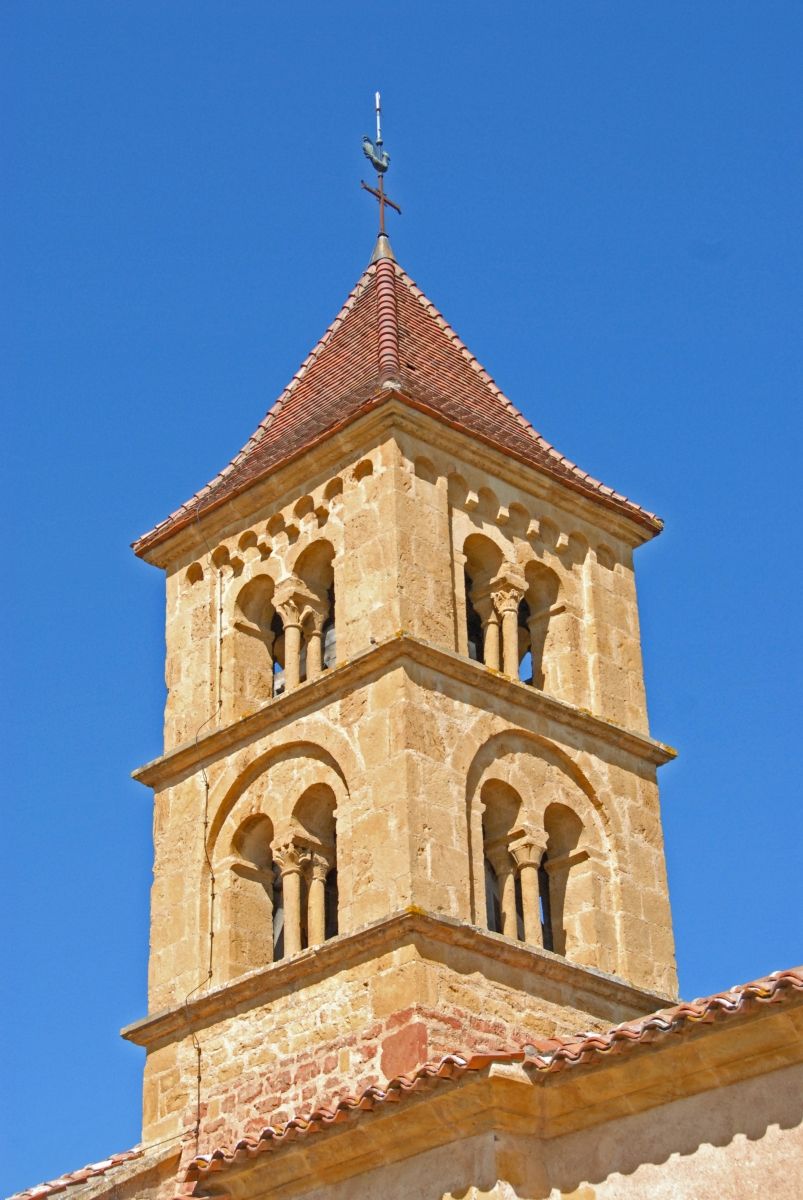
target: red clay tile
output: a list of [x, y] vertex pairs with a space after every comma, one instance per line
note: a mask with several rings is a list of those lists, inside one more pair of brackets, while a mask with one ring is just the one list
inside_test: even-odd
[[394, 261], [382, 258], [365, 271], [336, 318], [241, 451], [220, 474], [171, 515], [133, 545], [141, 555], [202, 514], [240, 492], [387, 397], [382, 385], [393, 377], [399, 386], [393, 394], [440, 420], [476, 436], [524, 462], [564, 481], [568, 486], [628, 515], [654, 533], [661, 529], [660, 519], [597, 481], [553, 448], [508, 400], [424, 294]]

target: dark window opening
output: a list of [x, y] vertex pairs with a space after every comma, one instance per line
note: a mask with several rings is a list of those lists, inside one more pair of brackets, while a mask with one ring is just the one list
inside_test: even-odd
[[519, 940], [523, 941], [525, 936], [524, 927], [524, 919], [523, 900], [520, 876], [517, 872], [515, 879], [515, 884], [514, 888], [515, 896], [516, 918], [516, 935]]
[[486, 921], [487, 927], [491, 932], [502, 933], [502, 924], [498, 877], [487, 856], [484, 860], [486, 903]]
[[281, 695], [285, 691], [284, 652], [285, 643], [283, 626], [279, 614], [275, 613], [272, 619], [270, 628], [273, 636], [272, 656], [273, 660], [273, 697]]
[[547, 867], [547, 856], [544, 852], [538, 871], [539, 893], [543, 947], [550, 951], [554, 951], [554, 936], [552, 922], [550, 899], [550, 882]]
[[328, 872], [325, 883], [325, 940], [329, 939], [338, 935], [338, 890], [337, 869], [335, 868]]
[[483, 624], [471, 601], [471, 594], [473, 583], [470, 577], [466, 573], [465, 578], [466, 612], [467, 616], [467, 631], [468, 653], [469, 658], [479, 662], [484, 662], [484, 637]]
[[323, 626], [322, 633], [322, 664], [324, 670], [332, 668], [336, 665], [336, 639], [335, 616], [335, 599], [334, 588], [330, 588], [328, 592], [328, 616]]
[[284, 957], [284, 908], [281, 871], [275, 862], [272, 867], [273, 877], [273, 960], [277, 961]]

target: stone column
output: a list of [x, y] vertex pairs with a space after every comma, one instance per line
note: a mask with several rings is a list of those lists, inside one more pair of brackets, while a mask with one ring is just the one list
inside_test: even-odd
[[529, 944], [543, 948], [543, 934], [541, 920], [538, 871], [545, 847], [531, 835], [526, 834], [511, 845], [510, 851], [518, 869], [521, 889], [524, 924], [524, 939]]
[[502, 922], [502, 934], [513, 939], [518, 939], [515, 885], [515, 868], [513, 860], [505, 844], [497, 843], [486, 848], [486, 854], [496, 874], [499, 886], [500, 907]]
[[312, 611], [307, 614], [305, 625], [307, 637], [307, 679], [311, 680], [319, 676], [323, 670], [323, 641], [322, 636], [324, 620], [324, 613], [320, 611]]
[[274, 858], [280, 867], [284, 908], [284, 945], [285, 955], [289, 957], [302, 949], [301, 927], [301, 889], [303, 868], [308, 859], [309, 852], [293, 840], [278, 846], [274, 852]]
[[330, 857], [321, 852], [313, 852], [311, 859], [311, 869], [308, 888], [307, 926], [308, 932], [308, 946], [313, 947], [322, 944], [325, 940], [326, 918], [325, 904], [326, 890], [326, 882], [331, 866]]
[[499, 618], [490, 595], [471, 596], [473, 605], [483, 624], [483, 660], [485, 665], [495, 670], [500, 670], [500, 637]]
[[518, 679], [519, 670], [518, 621], [519, 605], [525, 593], [526, 587], [525, 580], [516, 567], [510, 564], [504, 564], [501, 573], [491, 582], [491, 594], [495, 608], [501, 614], [502, 628], [502, 671], [512, 679]]
[[274, 595], [274, 606], [283, 623], [285, 648], [285, 690], [289, 692], [298, 686], [300, 682], [302, 624], [308, 609], [315, 604], [316, 599], [303, 582], [292, 575], [277, 584]]
[[284, 622], [285, 645], [285, 688], [288, 692], [299, 686], [300, 678], [301, 625], [299, 620], [288, 620]]

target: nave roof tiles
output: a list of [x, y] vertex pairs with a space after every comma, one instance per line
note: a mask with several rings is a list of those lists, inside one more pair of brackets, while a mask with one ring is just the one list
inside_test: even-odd
[[587, 1033], [564, 1039], [543, 1039], [514, 1048], [466, 1055], [458, 1053], [449, 1054], [390, 1081], [384, 1088], [373, 1086], [364, 1089], [358, 1097], [346, 1096], [305, 1116], [297, 1116], [277, 1126], [266, 1126], [257, 1138], [242, 1139], [231, 1150], [220, 1148], [194, 1159], [186, 1172], [189, 1183], [299, 1139], [319, 1132], [387, 1104], [394, 1104], [435, 1084], [460, 1078], [468, 1073], [485, 1071], [497, 1064], [521, 1064], [541, 1076], [560, 1073], [575, 1067], [599, 1065], [612, 1055], [620, 1055], [696, 1028], [758, 1011], [767, 1004], [778, 1004], [803, 994], [803, 966], [776, 972], [730, 990], [664, 1008], [643, 1018], [622, 1023], [602, 1033]]

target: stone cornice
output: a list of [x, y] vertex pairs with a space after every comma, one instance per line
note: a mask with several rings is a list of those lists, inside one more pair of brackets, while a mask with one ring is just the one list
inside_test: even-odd
[[677, 756], [672, 748], [643, 734], [622, 728], [586, 710], [565, 702], [462, 656], [418, 639], [403, 632], [367, 650], [350, 661], [269, 702], [253, 713], [189, 743], [185, 743], [134, 771], [133, 778], [144, 784], [158, 789], [260, 735], [264, 734], [311, 709], [319, 710], [323, 704], [340, 698], [371, 677], [413, 663], [445, 678], [476, 689], [478, 706], [482, 705], [483, 693], [507, 701], [511, 706], [511, 718], [515, 720], [516, 709], [526, 708], [532, 713], [595, 739], [601, 747], [614, 747], [652, 764], [663, 765]]
[[634, 547], [656, 535], [639, 521], [608, 505], [603, 497], [589, 496], [530, 463], [524, 463], [474, 434], [467, 433], [405, 395], [401, 389], [385, 387], [355, 413], [262, 478], [253, 481], [166, 538], [141, 553], [148, 562], [166, 569], [187, 563], [217, 539], [254, 520], [261, 510], [297, 489], [308, 490], [311, 478], [323, 478], [342, 469], [344, 460], [397, 431], [411, 433], [426, 442], [499, 477], [533, 496], [604, 530]]
[[123, 1038], [148, 1048], [187, 1036], [191, 1031], [206, 1027], [245, 1007], [269, 1003], [273, 998], [330, 976], [370, 957], [377, 957], [407, 943], [417, 943], [424, 954], [433, 952], [439, 944], [475, 954], [477, 971], [492, 961], [528, 971], [535, 985], [540, 981], [566, 987], [582, 1006], [587, 1000], [642, 1015], [673, 1001], [672, 997], [643, 989], [588, 966], [582, 966], [543, 949], [530, 946], [447, 917], [410, 908], [384, 918], [350, 934], [341, 935], [318, 946], [249, 973], [222, 986], [198, 994], [193, 1000], [148, 1016], [122, 1029]]

